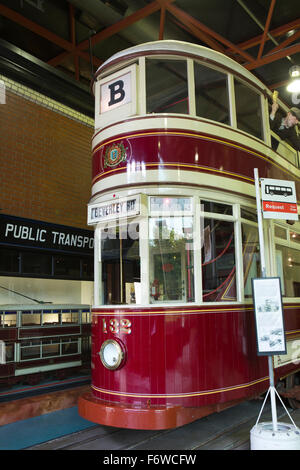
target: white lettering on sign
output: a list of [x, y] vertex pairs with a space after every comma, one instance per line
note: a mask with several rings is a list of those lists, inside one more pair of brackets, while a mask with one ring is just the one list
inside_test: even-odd
[[109, 81], [105, 83], [101, 84], [100, 91], [100, 112], [101, 114], [114, 109], [118, 107], [131, 102], [131, 72], [121, 75], [113, 80]]

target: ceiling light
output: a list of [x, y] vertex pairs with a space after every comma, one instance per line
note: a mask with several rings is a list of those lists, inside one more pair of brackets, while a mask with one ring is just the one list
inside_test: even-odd
[[289, 83], [287, 87], [287, 91], [292, 93], [299, 92], [300, 92], [300, 66], [296, 65], [290, 68], [289, 71], [290, 76], [293, 80]]

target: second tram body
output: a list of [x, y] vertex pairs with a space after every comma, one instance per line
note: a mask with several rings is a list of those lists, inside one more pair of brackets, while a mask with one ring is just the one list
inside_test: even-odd
[[[161, 429], [177, 427], [246, 399], [257, 396], [269, 388], [268, 359], [257, 355], [251, 279], [260, 276], [260, 259], [253, 169], [258, 168], [260, 177], [295, 181], [299, 191], [298, 153], [284, 144], [276, 153], [272, 149], [268, 118], [268, 104], [271, 94], [252, 74], [228, 57], [207, 48], [176, 41], [158, 41], [133, 47], [115, 55], [101, 66], [95, 75], [95, 133], [93, 139], [93, 176], [92, 197], [88, 207], [88, 223], [95, 226], [95, 289], [92, 313], [92, 391], [79, 399], [79, 413], [88, 420], [111, 426], [141, 429]], [[299, 263], [300, 259], [300, 222], [292, 226], [283, 221], [264, 220], [264, 228], [268, 276], [280, 276], [283, 291], [287, 354], [274, 356], [274, 371], [277, 382], [290, 375], [296, 384], [299, 369], [300, 305]]]
[[41, 382], [42, 378], [51, 377], [62, 378], [78, 370], [89, 368], [91, 328], [90, 311], [90, 305], [72, 305], [50, 304], [48, 305], [1, 305], [0, 314], [0, 385], [11, 385], [22, 382], [33, 384]]

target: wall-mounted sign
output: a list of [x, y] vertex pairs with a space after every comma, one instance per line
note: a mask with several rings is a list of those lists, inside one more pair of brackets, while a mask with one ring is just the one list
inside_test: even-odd
[[41, 248], [49, 250], [64, 251], [76, 253], [80, 252], [87, 254], [93, 254], [93, 250], [94, 232], [90, 230], [86, 230], [72, 227], [48, 223], [29, 219], [25, 219], [17, 217], [0, 214], [0, 246], [13, 246], [33, 248]]
[[252, 284], [256, 324], [257, 344], [257, 355], [265, 355], [286, 354], [286, 344], [282, 302], [280, 279], [279, 277], [277, 278], [258, 278], [252, 279]]
[[140, 195], [136, 195], [134, 196], [107, 201], [100, 203], [92, 204], [88, 205], [88, 225], [92, 225], [110, 220], [114, 220], [122, 218], [131, 217], [135, 216], [140, 214]]
[[297, 203], [295, 184], [293, 181], [270, 179], [261, 179], [262, 207], [263, 213], [263, 217], [266, 218], [290, 220], [298, 220]]

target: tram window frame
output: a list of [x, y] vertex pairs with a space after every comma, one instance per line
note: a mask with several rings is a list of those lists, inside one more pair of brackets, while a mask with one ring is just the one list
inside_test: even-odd
[[[248, 84], [248, 83], [234, 75], [233, 77], [234, 85], [235, 109], [235, 120], [237, 128], [238, 129], [262, 141], [265, 141], [264, 118], [264, 112], [262, 102], [262, 93], [260, 92], [254, 87]], [[238, 98], [237, 94], [238, 90], [238, 86], [236, 85], [242, 86], [244, 90], [248, 90], [249, 93], [256, 95], [259, 105], [256, 111], [259, 111], [260, 125], [257, 129], [260, 129], [259, 135], [254, 132], [250, 132], [248, 127], [239, 125], [240, 122], [238, 110], [239, 111], [238, 107], [240, 107], [242, 100]]]
[[[188, 60], [178, 56], [165, 56], [161, 55], [157, 56], [145, 56], [145, 84], [146, 114], [163, 114], [186, 115], [190, 115], [190, 99], [189, 76], [189, 71]], [[185, 64], [185, 71], [186, 75], [185, 79], [186, 89], [183, 91], [186, 91], [186, 98], [183, 98], [175, 102], [175, 106], [182, 102], [186, 101], [186, 111], [178, 111], [170, 110], [170, 106], [166, 105], [165, 107], [160, 110], [155, 110], [153, 103], [149, 109], [149, 101], [153, 102], [153, 97], [156, 94], [152, 94], [152, 96], [148, 87], [148, 83], [154, 83], [148, 80], [148, 75], [147, 66], [151, 64], [151, 62], [154, 63], [154, 62], [166, 64], [168, 62], [172, 63], [179, 62]], [[176, 87], [180, 89], [180, 94], [183, 94], [182, 87]], [[170, 89], [170, 83], [167, 88], [163, 88], [166, 92], [169, 87]], [[164, 76], [164, 74], [157, 74], [157, 76]], [[160, 103], [160, 99], [156, 99], [157, 103]], [[177, 76], [180, 73], [176, 72]], [[161, 86], [159, 88], [161, 93]]]
[[[141, 299], [142, 287], [141, 283], [142, 263], [143, 263], [141, 253], [141, 225], [142, 221], [141, 217], [133, 217], [125, 220], [115, 221], [104, 223], [99, 223], [96, 229], [95, 234], [95, 271], [94, 294], [95, 302], [101, 305], [138, 305], [142, 303]], [[102, 252], [102, 240], [108, 236], [103, 238], [102, 234], [104, 230], [114, 230], [123, 232], [126, 227], [126, 229], [128, 234], [128, 226], [134, 225], [139, 227], [137, 240], [139, 245], [138, 250], [138, 254], [139, 276], [133, 277], [133, 279], [140, 279], [137, 281], [129, 282], [122, 283], [122, 287], [119, 292], [122, 303], [104, 302], [104, 283], [107, 279], [104, 279], [104, 268]], [[124, 274], [123, 271], [123, 261], [122, 263], [122, 273], [120, 277], [120, 282], [123, 281]], [[135, 301], [126, 302], [126, 300], [133, 300], [133, 297]]]
[[[229, 247], [233, 241], [234, 247], [234, 260], [235, 272], [231, 278], [234, 279], [235, 287], [234, 286], [235, 294], [235, 298], [230, 297], [227, 299], [222, 297], [219, 301], [218, 299], [207, 300], [203, 297], [207, 297], [219, 289], [220, 284], [217, 289], [212, 289], [211, 292], [203, 293], [204, 271], [203, 272], [204, 266], [203, 256], [205, 252], [204, 242], [205, 236], [204, 229], [205, 231], [204, 220], [201, 224], [202, 239], [201, 244], [201, 280], [202, 278], [201, 287], [201, 302], [207, 304], [218, 303], [216, 304], [232, 302], [238, 302], [240, 298], [239, 285], [238, 279], [239, 275], [239, 266], [240, 266], [237, 240], [238, 222], [239, 222], [235, 208], [236, 204], [231, 204], [224, 201], [209, 200], [204, 198], [200, 198], [201, 210], [200, 218], [202, 217], [206, 220], [210, 220], [228, 223], [232, 223], [233, 229], [233, 235]], [[216, 208], [221, 205], [232, 206], [232, 215], [229, 215], [216, 212], [205, 212], [203, 202], [215, 204]], [[230, 279], [228, 285], [226, 288], [226, 294], [231, 282]], [[229, 277], [231, 275], [232, 269], [228, 276]]]
[[[298, 281], [300, 272], [294, 276], [288, 276], [288, 268], [300, 266], [300, 246], [299, 242], [293, 241], [292, 233], [297, 233], [300, 237], [300, 230], [299, 223], [297, 223], [296, 227], [291, 228], [279, 223], [273, 223], [274, 242], [273, 246], [274, 252], [274, 263], [276, 274], [281, 279], [281, 285], [282, 297], [286, 300], [291, 299], [300, 298], [300, 284]], [[277, 237], [275, 234], [276, 227], [286, 230], [286, 239]], [[299, 257], [299, 262], [297, 261], [293, 266], [293, 255]], [[291, 289], [294, 289], [294, 295], [290, 295]]]
[[[231, 114], [230, 95], [229, 74], [225, 72], [225, 71], [218, 67], [209, 66], [199, 60], [193, 60], [193, 77], [194, 91], [195, 111], [195, 115], [202, 118], [211, 120], [215, 122], [222, 123], [220, 124], [231, 126], [232, 119]], [[197, 77], [198, 75], [196, 70], [198, 66], [206, 69], [212, 73], [215, 73], [223, 76], [224, 81], [225, 85], [225, 98], [227, 102], [227, 118], [226, 122], [211, 116], [205, 115], [205, 113], [200, 112], [198, 104], [197, 106], [198, 101], [197, 96], [198, 96], [197, 91]]]

